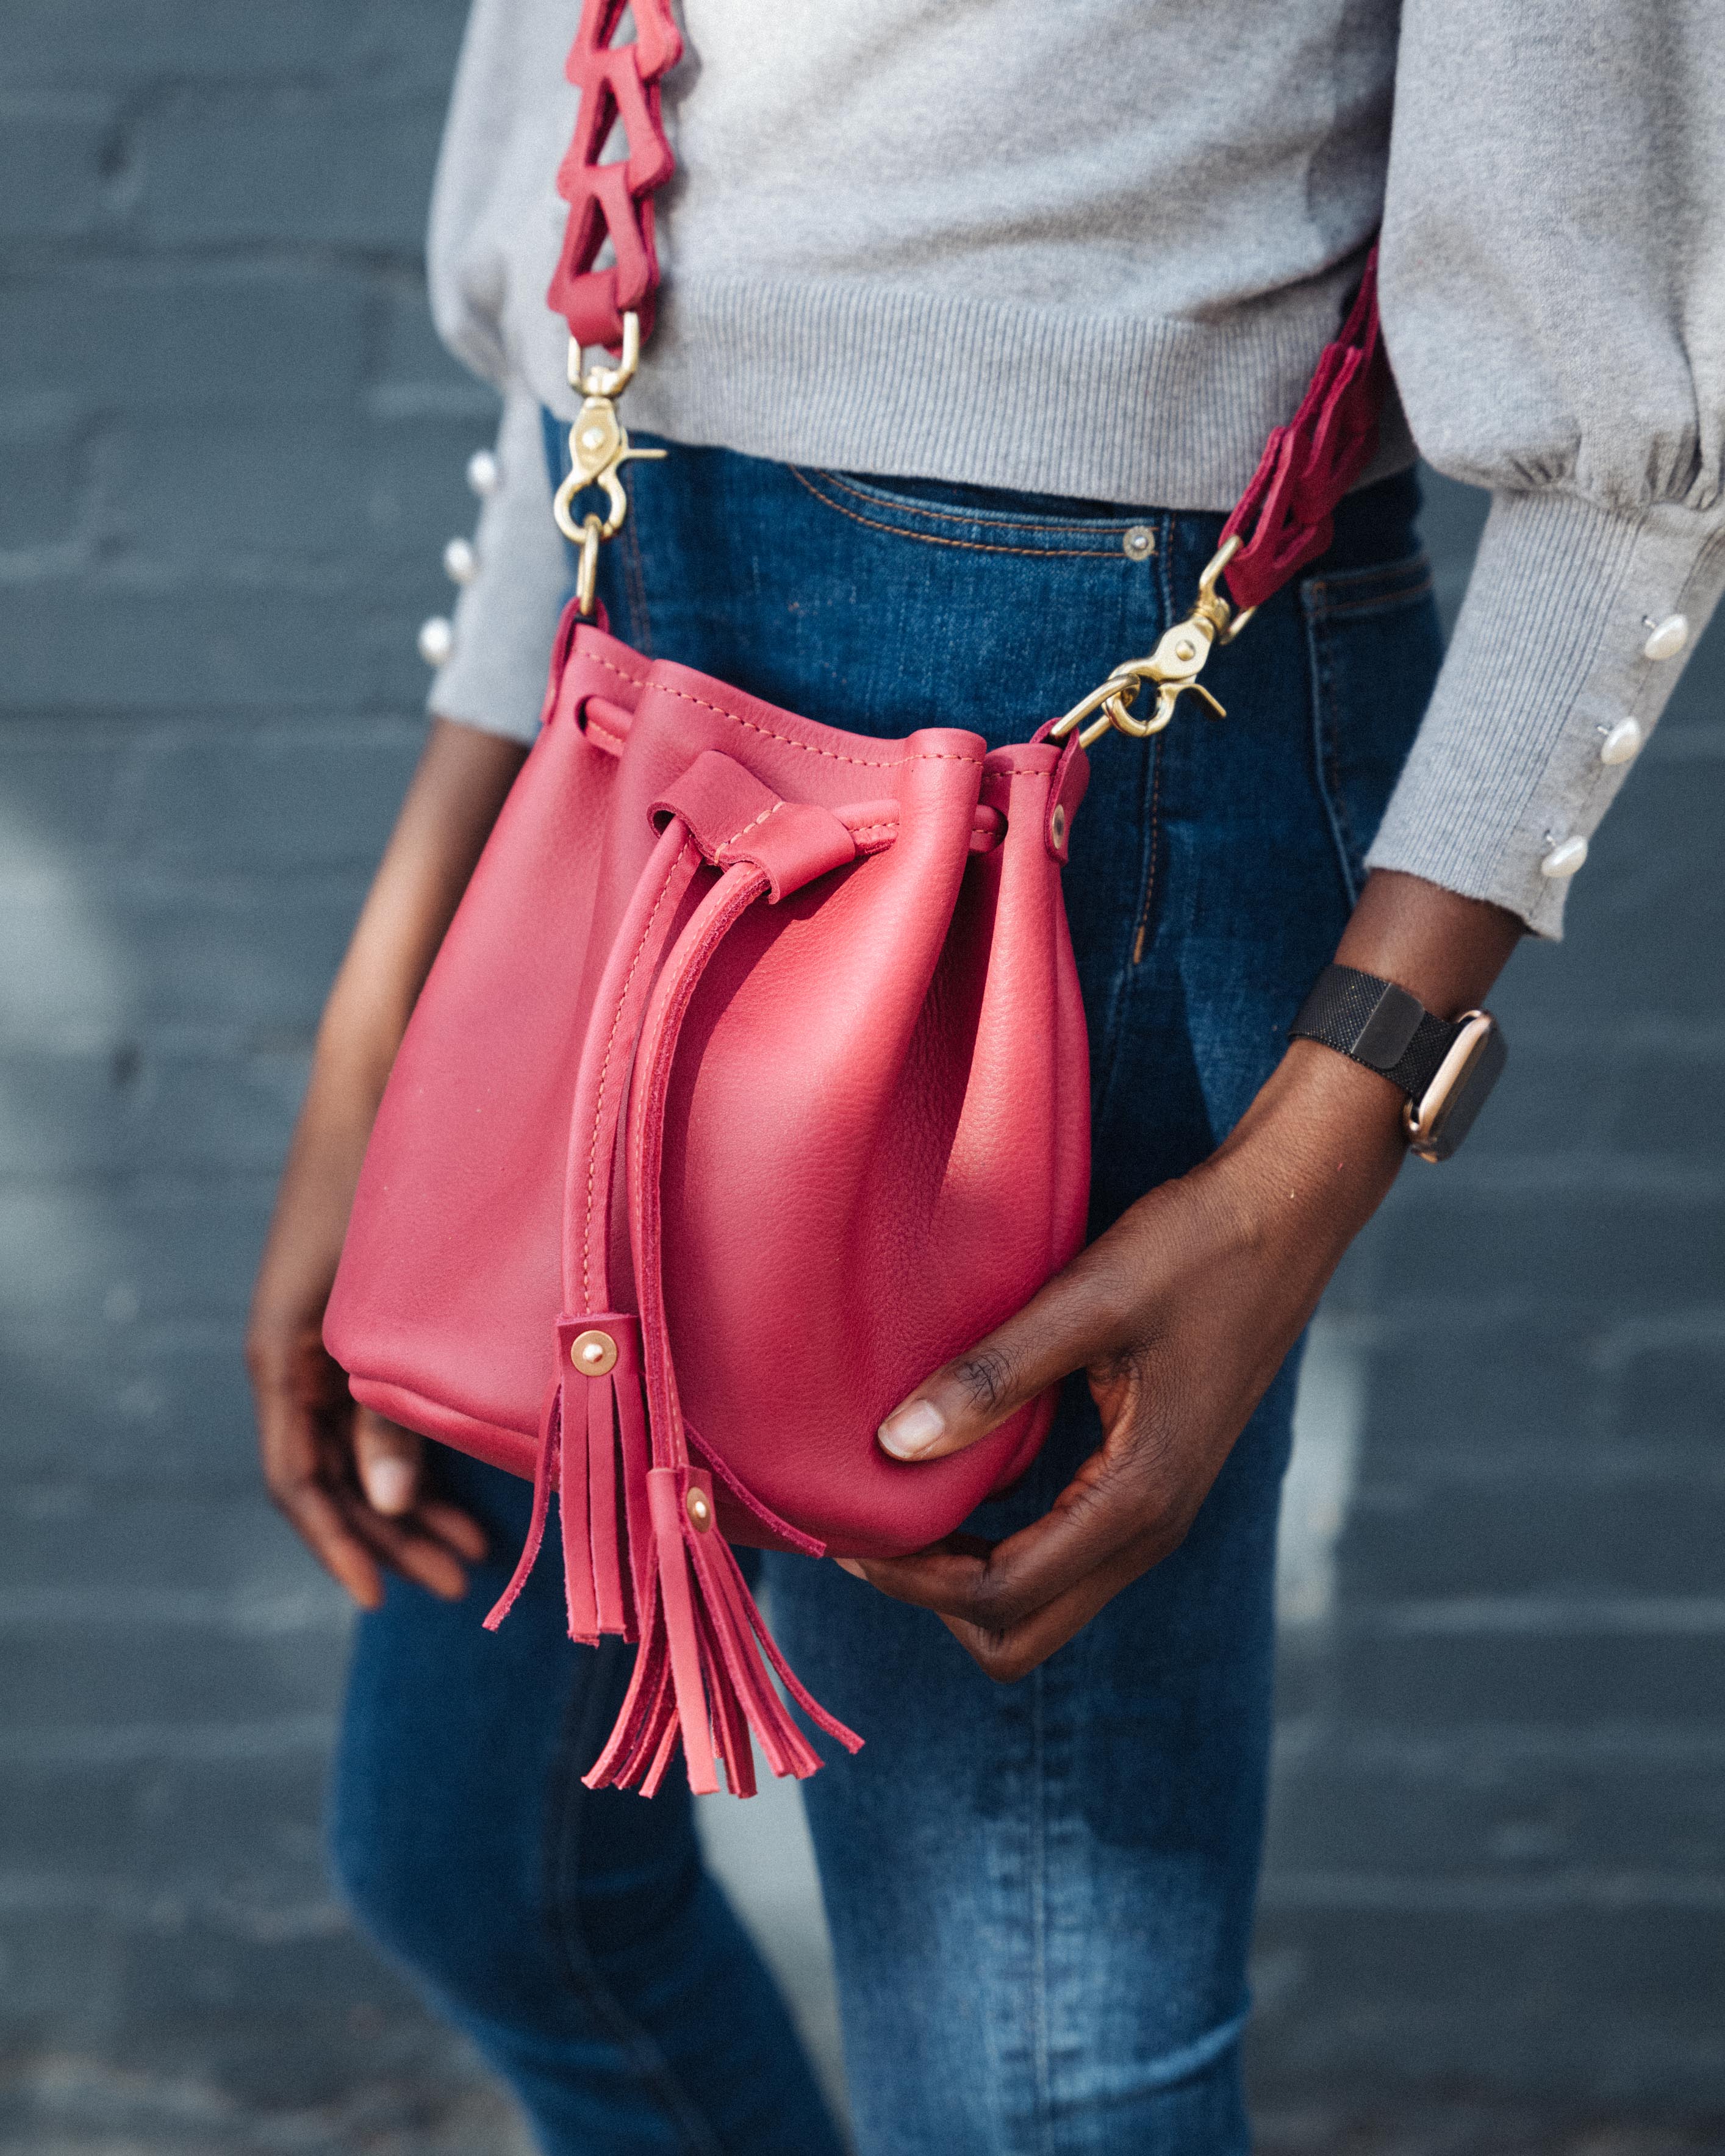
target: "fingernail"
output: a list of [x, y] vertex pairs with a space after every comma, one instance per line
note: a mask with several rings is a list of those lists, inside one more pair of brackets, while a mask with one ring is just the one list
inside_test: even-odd
[[878, 1436], [883, 1449], [896, 1458], [906, 1460], [921, 1457], [942, 1435], [946, 1427], [943, 1416], [932, 1401], [920, 1399], [896, 1410], [881, 1424]]
[[862, 1566], [857, 1560], [843, 1558], [837, 1558], [834, 1560], [839, 1568], [858, 1579], [867, 1579]]
[[375, 1510], [387, 1515], [397, 1515], [408, 1509], [413, 1496], [413, 1475], [407, 1463], [398, 1460], [387, 1459], [372, 1462], [366, 1471], [365, 1480], [367, 1497]]

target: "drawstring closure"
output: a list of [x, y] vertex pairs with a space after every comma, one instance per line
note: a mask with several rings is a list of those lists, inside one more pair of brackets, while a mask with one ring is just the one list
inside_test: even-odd
[[[639, 1644], [634, 1671], [619, 1720], [586, 1784], [658, 1790], [680, 1743], [694, 1792], [716, 1793], [719, 1762], [733, 1794], [755, 1793], [754, 1740], [775, 1775], [809, 1776], [821, 1763], [776, 1687], [773, 1678], [822, 1731], [854, 1753], [862, 1741], [809, 1697], [773, 1641], [718, 1524], [711, 1476], [690, 1461], [664, 1306], [660, 1192], [665, 1099], [683, 1020], [706, 967], [732, 928], [762, 896], [778, 896], [856, 855], [846, 826], [823, 811], [781, 804], [737, 764], [709, 752], [663, 804], [668, 822], [624, 917], [595, 999], [578, 1075], [566, 1184], [564, 1266], [566, 1298], [606, 1296], [617, 1142], [627, 1109], [628, 1203], [639, 1314], [602, 1310], [558, 1318], [557, 1373], [542, 1411], [529, 1532], [511, 1582], [485, 1622], [495, 1630], [513, 1605], [541, 1553], [552, 1487], [558, 1491], [570, 1637], [588, 1645], [610, 1634]], [[704, 857], [724, 868], [665, 957], [685, 896]], [[696, 836], [715, 819], [728, 836], [716, 846]], [[824, 1547], [787, 1527], [787, 1539], [819, 1555]]]

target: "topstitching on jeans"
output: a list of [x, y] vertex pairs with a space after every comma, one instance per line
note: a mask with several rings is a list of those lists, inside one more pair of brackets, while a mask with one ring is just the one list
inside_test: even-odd
[[1300, 586], [1301, 606], [1308, 619], [1392, 609], [1425, 596], [1432, 588], [1434, 579], [1429, 558], [1422, 549], [1398, 561], [1330, 572], [1304, 580]]
[[725, 2156], [722, 2144], [706, 2115], [680, 2081], [660, 2046], [604, 1979], [581, 1931], [578, 1917], [583, 1788], [577, 1761], [596, 1755], [610, 1718], [614, 1687], [604, 1681], [611, 1660], [624, 1651], [622, 1642], [607, 1638], [595, 1650], [601, 1660], [592, 1683], [572, 1686], [552, 1768], [552, 1784], [547, 1806], [544, 1875], [549, 1886], [546, 1921], [575, 1993], [617, 2044], [643, 2086], [678, 2133], [687, 2156]]
[[1048, 1874], [1046, 1800], [1048, 1770], [1045, 1753], [1045, 1697], [1048, 1665], [1045, 1661], [1031, 1673], [1032, 1696], [1031, 1817], [1032, 1910], [1034, 1997], [1034, 2051], [1038, 2138], [1042, 2149], [1052, 2153], [1053, 2111], [1050, 2060], [1047, 1925]]
[[650, 660], [653, 654], [644, 558], [640, 544], [639, 511], [624, 523], [623, 534], [625, 542], [623, 563], [626, 603], [629, 609], [631, 634], [628, 639], [644, 657]]
[[[837, 513], [867, 528], [914, 542], [966, 552], [1018, 556], [1039, 559], [1068, 558], [1103, 559], [1131, 564], [1121, 548], [1016, 547], [977, 540], [963, 540], [942, 535], [906, 529], [883, 520], [863, 516], [822, 492], [800, 468], [789, 465], [790, 473], [811, 495]], [[1019, 529], [1030, 530], [1039, 528], [1025, 525]]]
[[[1351, 622], [1396, 611], [1425, 599], [1433, 587], [1429, 562], [1422, 552], [1400, 561], [1307, 580], [1299, 591], [1308, 652], [1313, 753], [1317, 783], [1348, 904], [1357, 903], [1363, 880], [1363, 850], [1353, 829], [1340, 774], [1341, 723], [1337, 634]], [[1337, 591], [1356, 594], [1348, 598], [1336, 597]]]
[[[1001, 529], [1099, 536], [1106, 532], [1123, 539], [1125, 533], [1159, 514], [1154, 511], [1107, 516], [1054, 516], [1044, 521], [1007, 510], [936, 504], [907, 498], [883, 485], [865, 484], [825, 469], [817, 475], [828, 486], [855, 500], [897, 514], [925, 517], [930, 521], [996, 526]], [[1106, 557], [1112, 559], [1119, 548], [1109, 548]]]

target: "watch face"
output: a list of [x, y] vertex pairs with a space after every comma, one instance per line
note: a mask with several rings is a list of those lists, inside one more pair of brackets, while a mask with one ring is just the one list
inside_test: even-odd
[[1430, 1161], [1450, 1159], [1463, 1141], [1507, 1062], [1507, 1044], [1494, 1021], [1482, 1016], [1457, 1041], [1419, 1106], [1417, 1123], [1412, 1129], [1413, 1149]]

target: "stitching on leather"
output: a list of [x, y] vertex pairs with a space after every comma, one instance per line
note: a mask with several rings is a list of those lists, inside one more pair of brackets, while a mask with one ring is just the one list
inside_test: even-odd
[[[672, 887], [670, 872], [644, 930], [641, 940], [619, 997], [600, 1072], [593, 1127], [590, 1142], [583, 1245], [583, 1304], [590, 1301], [590, 1248], [593, 1224], [598, 1140], [603, 1115], [607, 1082], [617, 1034], [631, 986], [659, 915]], [[688, 843], [687, 839], [671, 863], [672, 872], [680, 862]]]
[[771, 806], [748, 821], [728, 839], [720, 843], [715, 852], [722, 851], [732, 845], [746, 833], [761, 825], [785, 805], [782, 799], [773, 801]]
[[[819, 475], [827, 484], [859, 501], [875, 503], [901, 513], [957, 522], [997, 521], [1002, 530], [1070, 532], [1081, 529], [1086, 520], [1074, 518], [1043, 524], [993, 512], [933, 508], [894, 498], [887, 504], [865, 489], [850, 484], [836, 472], [820, 467]], [[1132, 519], [1113, 521], [1096, 519], [1098, 529], [1117, 532], [1122, 536], [1135, 526]], [[1106, 549], [1101, 557], [1111, 559], [1122, 549]], [[1041, 552], [1040, 549], [1023, 551]]]
[[980, 766], [983, 757], [949, 752], [922, 752], [894, 758], [875, 759], [855, 757], [807, 743], [743, 717], [716, 703], [664, 683], [652, 683], [632, 675], [596, 653], [580, 654], [583, 662], [599, 665], [639, 690], [651, 685], [659, 691], [723, 716], [735, 724], [803, 752], [861, 767], [873, 769], [896, 769], [915, 761], [951, 761]]
[[792, 465], [785, 468], [814, 497], [834, 511], [868, 528], [911, 542], [952, 549], [1044, 559], [1066, 557], [1125, 561], [1124, 552], [1114, 549], [1016, 547], [980, 542], [958, 540], [930, 533], [906, 531], [883, 521], [866, 517], [822, 494], [798, 467]]
[[[752, 864], [752, 874], [738, 881], [732, 899], [709, 920], [701, 945], [684, 959], [680, 978], [672, 973], [673, 987], [648, 1065], [646, 1099], [636, 1129], [629, 1166], [630, 1210], [639, 1228], [644, 1261], [638, 1277], [644, 1369], [655, 1460], [663, 1443], [669, 1465], [687, 1466], [680, 1398], [665, 1327], [662, 1218], [657, 1198], [657, 1178], [663, 1162], [663, 1125], [672, 1063], [687, 1011], [708, 963], [732, 927], [769, 886], [764, 870]], [[655, 1172], [650, 1182], [646, 1171], [650, 1155]], [[660, 1055], [661, 1044], [669, 1038], [670, 1053]], [[675, 970], [679, 955], [674, 951], [670, 966]]]

